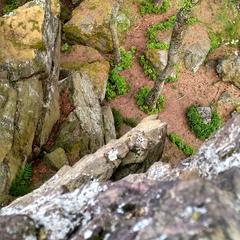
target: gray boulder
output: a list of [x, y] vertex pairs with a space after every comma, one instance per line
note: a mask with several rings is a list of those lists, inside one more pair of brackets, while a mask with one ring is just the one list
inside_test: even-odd
[[238, 55], [232, 55], [228, 57], [228, 58], [220, 60], [218, 65], [217, 66], [217, 71], [222, 80], [223, 81], [232, 83], [239, 88], [240, 88], [240, 56]]

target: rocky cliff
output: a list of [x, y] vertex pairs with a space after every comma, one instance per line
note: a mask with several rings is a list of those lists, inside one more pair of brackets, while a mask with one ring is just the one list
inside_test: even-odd
[[[114, 15], [115, 0], [18, 0], [0, 1], [0, 207], [0, 238], [6, 240], [97, 240], [133, 240], [196, 240], [240, 240], [240, 234], [240, 169], [239, 60], [238, 44], [239, 6], [235, 1], [182, 1], [120, 0], [119, 11]], [[166, 80], [166, 86], [163, 90], [165, 97], [161, 96], [157, 101], [160, 114], [147, 116], [147, 113], [153, 113], [146, 104], [147, 93], [151, 90], [147, 87], [157, 83], [147, 81], [156, 79], [168, 64], [172, 65], [172, 72]], [[114, 62], [111, 53], [114, 47], [111, 25], [116, 14], [114, 34], [125, 48], [119, 48], [120, 59]], [[189, 12], [189, 16], [180, 24], [175, 14], [181, 8], [182, 13]], [[25, 166], [34, 166], [32, 178], [24, 175]], [[175, 31], [181, 24], [185, 26], [180, 38]], [[21, 191], [31, 180], [32, 191]], [[16, 195], [10, 193], [13, 185], [22, 194]], [[177, 129], [186, 140], [181, 139], [172, 129]], [[181, 161], [176, 159], [176, 150], [182, 154]], [[168, 63], [168, 59], [175, 56], [174, 64]], [[231, 105], [231, 111], [226, 108], [226, 102]], [[231, 97], [227, 90], [236, 95]], [[18, 199], [12, 198], [21, 195]]]
[[[64, 168], [55, 176], [40, 188], [29, 194], [15, 201], [0, 211], [1, 236], [5, 239], [98, 239], [200, 239], [239, 239], [240, 235], [239, 200], [239, 180], [240, 174], [239, 169], [240, 163], [239, 156], [240, 114], [227, 123], [217, 134], [206, 142], [195, 156], [174, 169], [160, 162], [155, 164], [144, 174], [134, 174], [116, 182], [101, 182], [111, 177], [114, 169], [126, 162], [130, 153], [128, 149], [139, 149], [135, 154], [141, 156], [142, 148], [146, 147], [148, 141], [155, 153], [151, 151], [144, 155], [148, 160], [150, 156], [157, 157], [156, 153], [158, 149], [152, 136], [158, 136], [162, 130], [157, 120], [145, 120], [134, 130], [114, 143], [110, 143], [94, 154], [86, 157], [70, 169]], [[128, 142], [128, 148], [126, 138], [136, 140]], [[92, 163], [98, 171], [92, 171]], [[85, 172], [86, 176], [80, 176], [79, 172]], [[11, 227], [4, 228], [8, 223]]]

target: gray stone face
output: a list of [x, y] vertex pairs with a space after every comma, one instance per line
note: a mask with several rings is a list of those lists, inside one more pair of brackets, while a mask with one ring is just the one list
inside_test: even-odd
[[187, 69], [195, 73], [203, 63], [204, 62], [206, 58], [210, 48], [203, 46], [202, 47], [202, 43], [196, 43], [192, 45], [185, 51], [184, 61], [186, 69]]
[[104, 145], [104, 128], [103, 123], [102, 110], [98, 99], [93, 89], [91, 82], [86, 75], [76, 71], [71, 71], [69, 77], [64, 80], [61, 84], [61, 89], [68, 89], [69, 95], [68, 97], [70, 102], [74, 109], [68, 116], [64, 123], [62, 125], [59, 133], [54, 145], [53, 149], [60, 147], [64, 149], [70, 159], [77, 161], [86, 154], [94, 152], [100, 147]]
[[1, 239], [8, 240], [27, 240], [25, 239], [33, 240], [37, 240], [37, 230], [35, 224], [33, 220], [27, 216], [21, 215], [12, 215], [8, 216], [0, 217], [0, 233]]
[[[155, 133], [165, 126], [160, 126], [160, 121], [149, 118], [144, 121], [136, 128], [118, 140], [111, 142], [94, 154], [85, 157], [72, 167], [64, 167], [49, 181], [33, 192], [15, 201], [8, 206], [1, 209], [0, 214], [3, 220], [9, 216], [26, 215], [34, 221], [35, 226], [41, 226], [46, 238], [50, 240], [71, 239], [69, 240], [102, 238], [115, 240], [130, 239], [179, 239], [190, 240], [195, 239], [226, 240], [224, 239], [236, 240], [240, 238], [239, 196], [240, 192], [240, 169], [239, 153], [240, 115], [237, 115], [231, 120], [202, 146], [196, 155], [186, 160], [177, 167], [172, 169], [169, 165], [157, 162], [145, 173], [130, 175], [123, 179], [116, 182], [100, 182], [96, 180], [90, 180], [87, 175], [94, 169], [96, 176], [101, 180], [108, 180], [113, 173], [125, 161], [131, 161], [125, 157], [134, 149], [136, 155], [143, 153], [143, 149], [151, 154], [151, 147], [146, 142], [155, 142], [156, 149], [162, 136]], [[143, 141], [138, 140], [140, 135], [145, 137]], [[80, 176], [80, 172], [86, 176]], [[2, 229], [4, 235], [6, 230]], [[139, 160], [136, 156], [135, 160]]]
[[[10, 185], [23, 161], [31, 157], [33, 145], [41, 148], [46, 142], [54, 125], [60, 116], [58, 84], [60, 41], [60, 26], [58, 16], [58, 6], [57, 1], [51, 5], [51, 1], [36, 1], [27, 3], [18, 9], [12, 14], [0, 18], [1, 23], [0, 30], [0, 40], [2, 43], [0, 50], [0, 106], [1, 110], [0, 117], [0, 165], [4, 164], [7, 165], [7, 173], [0, 175], [4, 183], [0, 189], [0, 194], [7, 194]], [[36, 19], [36, 25], [34, 31], [31, 19]], [[12, 26], [20, 26], [13, 29]]]
[[239, 88], [240, 88], [240, 56], [238, 55], [232, 55], [224, 59], [220, 60], [218, 65], [217, 66], [217, 71], [220, 76], [224, 82], [230, 82], [232, 83]]
[[202, 119], [205, 124], [209, 124], [211, 122], [212, 116], [212, 111], [211, 107], [197, 107], [197, 110]]
[[47, 154], [44, 156], [44, 160], [47, 161], [48, 164], [55, 169], [59, 170], [61, 168], [65, 165], [69, 165], [69, 163], [65, 152], [62, 148], [58, 148], [52, 152]]

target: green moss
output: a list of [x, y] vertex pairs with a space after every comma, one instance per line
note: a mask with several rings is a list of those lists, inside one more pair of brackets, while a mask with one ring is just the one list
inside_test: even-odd
[[153, 108], [147, 105], [146, 103], [146, 99], [150, 91], [150, 88], [143, 86], [145, 87], [141, 87], [135, 95], [135, 99], [136, 103], [140, 109], [142, 111], [148, 114], [154, 114], [162, 111], [162, 110], [164, 106], [164, 97], [162, 96], [159, 97], [156, 104], [156, 107]]
[[201, 139], [199, 140], [204, 140], [210, 137], [221, 125], [221, 119], [217, 112], [213, 112], [211, 122], [207, 124], [203, 122], [203, 121], [200, 115], [197, 110], [197, 107], [193, 105], [194, 106], [192, 106], [188, 108], [186, 113], [187, 121], [188, 125], [192, 131], [193, 131], [197, 138]]
[[[148, 76], [151, 80], [155, 81], [157, 79], [157, 75], [158, 75], [156, 70], [150, 61], [143, 55], [142, 54], [139, 58], [139, 63], [142, 67], [145, 75]], [[170, 76], [165, 79], [166, 84], [167, 83], [176, 82], [178, 79], [179, 65], [176, 65], [176, 76]]]
[[167, 11], [170, 7], [170, 0], [163, 0], [162, 4], [160, 5], [155, 4], [154, 1], [155, 0], [140, 0], [140, 13], [142, 16], [148, 14], [154, 13], [155, 14], [163, 13], [167, 12]]
[[40, 51], [45, 51], [46, 49], [44, 44], [43, 41], [40, 41], [30, 47], [34, 48], [32, 49], [36, 49]]
[[168, 135], [168, 139], [182, 151], [186, 156], [190, 156], [194, 154], [195, 154], [195, 150], [190, 146], [185, 143], [184, 142], [176, 133], [171, 133], [169, 134]]
[[77, 26], [72, 25], [68, 24], [65, 24], [63, 27], [63, 31], [65, 32], [66, 36], [69, 40], [72, 40], [76, 42], [81, 42], [82, 39], [78, 36], [81, 36], [81, 33]]

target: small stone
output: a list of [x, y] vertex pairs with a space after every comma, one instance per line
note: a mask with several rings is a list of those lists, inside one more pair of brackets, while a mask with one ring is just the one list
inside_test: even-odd
[[58, 148], [52, 152], [45, 155], [44, 159], [53, 167], [58, 170], [59, 169], [63, 167], [65, 165], [69, 165], [69, 163], [65, 152], [62, 148]]
[[197, 110], [202, 119], [205, 124], [209, 124], [211, 122], [212, 116], [212, 111], [211, 107], [197, 107]]

